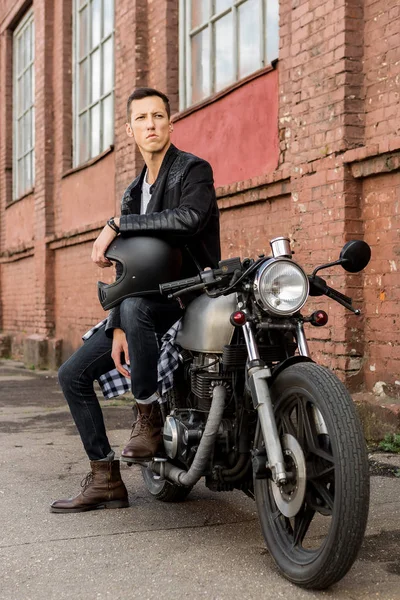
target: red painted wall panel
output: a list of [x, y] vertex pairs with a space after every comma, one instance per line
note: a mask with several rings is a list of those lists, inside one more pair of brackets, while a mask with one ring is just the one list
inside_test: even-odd
[[235, 90], [209, 105], [186, 116], [174, 123], [173, 141], [180, 149], [191, 152], [209, 161], [213, 167], [216, 186], [225, 185], [257, 176], [276, 169], [279, 155], [278, 122], [278, 73], [275, 69]]
[[56, 206], [56, 227], [57, 233], [77, 229], [95, 222], [105, 221], [115, 213], [115, 160], [114, 153], [110, 153], [98, 162], [88, 168], [76, 172], [65, 178], [62, 183], [62, 195], [60, 201]]

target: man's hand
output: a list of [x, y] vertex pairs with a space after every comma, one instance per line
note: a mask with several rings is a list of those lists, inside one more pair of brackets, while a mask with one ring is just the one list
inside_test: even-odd
[[105, 257], [105, 253], [108, 247], [115, 238], [117, 234], [112, 228], [106, 225], [94, 243], [91, 256], [93, 262], [97, 264], [99, 267], [103, 268], [112, 266], [112, 262]]
[[113, 336], [112, 351], [111, 356], [115, 364], [116, 369], [124, 376], [130, 378], [130, 374], [122, 365], [122, 354], [124, 354], [124, 363], [130, 364], [129, 358], [128, 347], [125, 332], [121, 329], [117, 328], [113, 330]]

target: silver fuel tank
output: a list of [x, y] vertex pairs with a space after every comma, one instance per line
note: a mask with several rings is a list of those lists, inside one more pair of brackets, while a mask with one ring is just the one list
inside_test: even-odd
[[231, 342], [234, 328], [230, 322], [230, 317], [231, 313], [237, 310], [237, 297], [235, 292], [227, 296], [221, 296], [217, 298], [210, 298], [204, 293], [190, 303], [183, 317], [183, 325], [177, 336], [176, 341], [183, 348], [194, 351], [208, 353], [222, 353], [223, 347]]

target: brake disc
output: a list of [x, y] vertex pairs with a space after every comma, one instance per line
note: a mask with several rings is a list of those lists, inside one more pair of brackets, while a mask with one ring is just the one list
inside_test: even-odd
[[293, 517], [299, 512], [304, 500], [306, 488], [306, 465], [303, 451], [299, 443], [295, 437], [290, 434], [284, 434], [281, 441], [287, 470], [294, 473], [294, 477], [289, 480], [286, 484], [279, 486], [272, 481], [270, 481], [274, 498], [278, 508], [283, 515], [289, 518]]

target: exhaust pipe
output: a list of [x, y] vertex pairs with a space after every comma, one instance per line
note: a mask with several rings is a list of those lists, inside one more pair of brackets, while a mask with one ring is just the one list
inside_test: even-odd
[[226, 388], [222, 385], [214, 387], [211, 406], [205, 429], [189, 472], [179, 468], [168, 462], [162, 463], [153, 461], [150, 466], [151, 470], [158, 475], [163, 475], [166, 479], [183, 486], [187, 487], [191, 487], [197, 483], [203, 474], [205, 467], [213, 449], [225, 406], [226, 392]]

